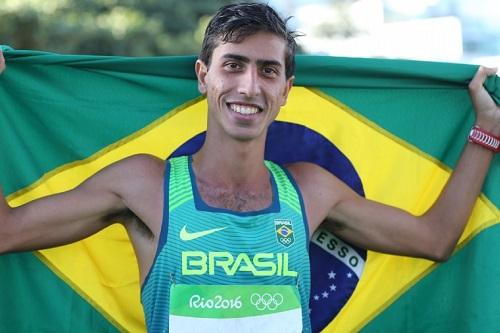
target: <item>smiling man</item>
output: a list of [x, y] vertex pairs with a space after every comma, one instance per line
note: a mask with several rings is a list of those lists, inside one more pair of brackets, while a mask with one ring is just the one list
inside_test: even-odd
[[[132, 156], [103, 169], [73, 190], [34, 201], [16, 208], [9, 207], [2, 196], [0, 203], [0, 253], [53, 247], [82, 239], [108, 226], [119, 217], [127, 231], [138, 259], [147, 327], [150, 332], [235, 332], [307, 332], [311, 330], [308, 309], [310, 277], [308, 250], [309, 236], [325, 219], [338, 236], [359, 246], [384, 252], [445, 261], [451, 253], [465, 226], [494, 154], [499, 151], [500, 110], [482, 86], [486, 77], [495, 73], [492, 69], [480, 69], [470, 84], [470, 90], [477, 117], [476, 123], [452, 177], [435, 203], [427, 213], [418, 216], [362, 198], [338, 179], [320, 167], [306, 162], [280, 166], [264, 160], [264, 147], [268, 128], [286, 101], [293, 82], [295, 44], [294, 35], [273, 9], [263, 4], [239, 4], [224, 7], [214, 16], [207, 29], [200, 57], [195, 66], [199, 89], [208, 100], [208, 125], [206, 139], [200, 151], [193, 155], [163, 161], [148, 155]], [[5, 66], [0, 56], [0, 71]]]

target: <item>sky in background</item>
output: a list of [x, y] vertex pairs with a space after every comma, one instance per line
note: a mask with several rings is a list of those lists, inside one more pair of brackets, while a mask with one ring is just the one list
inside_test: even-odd
[[284, 16], [293, 16], [290, 26], [306, 34], [298, 41], [307, 53], [343, 56], [367, 57], [404, 58], [422, 60], [473, 63], [500, 67], [500, 4], [498, 0], [361, 0], [354, 1], [344, 0], [331, 1], [325, 0], [308, 1], [297, 0], [272, 0], [268, 2]]

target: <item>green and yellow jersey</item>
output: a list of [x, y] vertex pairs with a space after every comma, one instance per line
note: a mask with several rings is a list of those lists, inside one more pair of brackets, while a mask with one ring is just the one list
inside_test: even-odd
[[271, 162], [264, 162], [269, 171], [273, 192], [272, 204], [267, 209], [251, 212], [238, 212], [208, 206], [200, 197], [193, 174], [190, 157], [184, 156], [168, 160], [165, 173], [164, 218], [156, 257], [143, 286], [141, 296], [149, 332], [261, 332], [310, 332], [309, 310], [310, 274], [308, 250], [309, 237], [307, 223], [301, 195], [293, 179], [283, 168]]

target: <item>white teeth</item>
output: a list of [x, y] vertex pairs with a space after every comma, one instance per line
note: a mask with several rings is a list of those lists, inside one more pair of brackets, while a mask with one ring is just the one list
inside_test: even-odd
[[249, 115], [257, 113], [259, 110], [259, 108], [257, 107], [245, 105], [231, 104], [230, 103], [230, 107], [232, 111], [242, 114], [247, 115]]

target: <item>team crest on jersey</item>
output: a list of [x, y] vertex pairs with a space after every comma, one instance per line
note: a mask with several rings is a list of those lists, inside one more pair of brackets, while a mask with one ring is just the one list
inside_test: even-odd
[[274, 221], [275, 225], [276, 235], [278, 243], [286, 247], [287, 247], [291, 246], [294, 242], [294, 235], [293, 226], [291, 220], [285, 219], [275, 219]]

